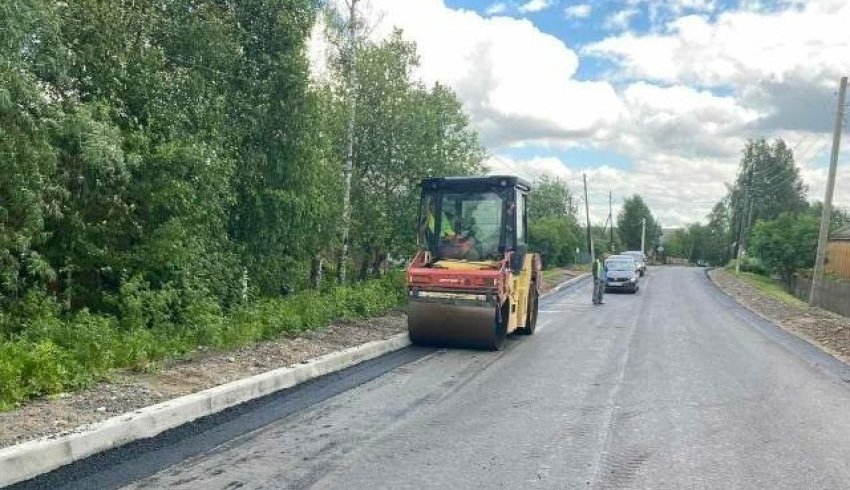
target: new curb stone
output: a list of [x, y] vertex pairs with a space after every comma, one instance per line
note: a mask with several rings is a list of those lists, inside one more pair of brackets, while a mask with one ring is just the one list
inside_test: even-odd
[[0, 450], [0, 487], [24, 481], [86, 457], [136, 440], [153, 437], [162, 432], [231, 407], [360, 363], [406, 347], [410, 342], [406, 332], [387, 339], [368, 343], [319, 357], [302, 365], [274, 370], [123, 414], [92, 425], [82, 432], [53, 438], [47, 437], [13, 446]]

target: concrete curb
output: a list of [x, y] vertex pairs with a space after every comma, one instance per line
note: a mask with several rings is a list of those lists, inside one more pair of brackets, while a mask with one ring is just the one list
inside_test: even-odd
[[231, 407], [360, 363], [403, 348], [410, 344], [407, 332], [387, 339], [371, 342], [316, 358], [304, 364], [270, 371], [120, 415], [86, 427], [84, 431], [54, 438], [48, 437], [23, 443], [0, 450], [0, 488], [24, 481], [86, 457], [136, 440], [148, 438], [191, 421], [219, 412]]
[[563, 282], [554, 287], [541, 295], [541, 298], [544, 298], [561, 290], [561, 289], [570, 287], [579, 282], [589, 277], [590, 277], [590, 273], [583, 273], [583, 274]]

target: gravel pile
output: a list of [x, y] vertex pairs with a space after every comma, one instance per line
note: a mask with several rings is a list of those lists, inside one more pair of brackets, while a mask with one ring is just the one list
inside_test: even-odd
[[725, 292], [749, 309], [814, 344], [845, 362], [850, 363], [850, 318], [846, 317], [815, 307], [790, 305], [763, 293], [753, 286], [722, 269], [716, 269], [709, 272], [710, 279]]
[[304, 362], [319, 356], [372, 341], [388, 338], [406, 330], [406, 316], [402, 313], [396, 312], [386, 316], [353, 322], [338, 323], [323, 329], [299, 334], [230, 351], [199, 350], [191, 359], [172, 362], [156, 373], [116, 372], [110, 382], [104, 382], [79, 392], [54, 396], [49, 399], [35, 400], [12, 412], [0, 413], [0, 448], [44, 436], [54, 437], [73, 432], [85, 425], [104, 420], [120, 414], [274, 369]]

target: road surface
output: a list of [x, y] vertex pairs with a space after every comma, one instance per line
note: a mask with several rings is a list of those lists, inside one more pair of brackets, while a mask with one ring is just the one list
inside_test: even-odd
[[847, 488], [850, 483], [850, 390], [841, 377], [850, 378], [845, 366], [741, 309], [708, 282], [701, 268], [651, 268], [638, 295], [606, 295], [604, 306], [591, 306], [589, 283], [552, 295], [542, 303], [538, 334], [510, 339], [504, 351], [496, 353], [455, 350], [433, 350], [370, 381], [130, 483], [126, 489], [201, 488], [206, 490], [234, 488], [396, 489], [515, 488], [760, 488]]

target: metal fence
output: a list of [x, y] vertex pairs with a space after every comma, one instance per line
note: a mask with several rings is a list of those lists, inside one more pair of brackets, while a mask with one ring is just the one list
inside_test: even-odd
[[[833, 312], [846, 316], [850, 316], [850, 282], [846, 281], [838, 281], [825, 278], [821, 285], [821, 289], [817, 297], [816, 304], [820, 307]], [[810, 278], [805, 278], [795, 277], [792, 282], [792, 292], [794, 296], [804, 301], [808, 302], [812, 282]]]

